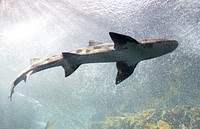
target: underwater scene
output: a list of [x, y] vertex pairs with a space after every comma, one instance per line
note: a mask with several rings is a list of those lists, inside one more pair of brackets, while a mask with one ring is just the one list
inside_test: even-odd
[[0, 0], [0, 118], [0, 129], [200, 129], [200, 0], [88, 0]]

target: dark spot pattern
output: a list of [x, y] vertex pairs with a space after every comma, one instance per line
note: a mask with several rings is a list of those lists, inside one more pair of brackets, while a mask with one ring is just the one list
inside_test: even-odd
[[89, 53], [90, 51], [91, 50], [86, 50], [86, 53]]
[[77, 53], [81, 53], [82, 51], [83, 50], [79, 49], [75, 52]]
[[51, 57], [50, 57], [46, 59], [46, 61], [50, 61], [51, 59]]

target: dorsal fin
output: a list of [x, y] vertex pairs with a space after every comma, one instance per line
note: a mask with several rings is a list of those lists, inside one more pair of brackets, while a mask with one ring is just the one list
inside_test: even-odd
[[101, 44], [104, 44], [101, 42], [93, 40], [89, 40], [89, 46], [93, 46]]
[[140, 43], [139, 42], [132, 38], [132, 37], [120, 34], [112, 32], [109, 32], [109, 34], [114, 43], [114, 47], [115, 49], [119, 49], [123, 47], [123, 45], [128, 44], [126, 43], [131, 43], [136, 45]]
[[39, 60], [41, 59], [38, 58], [34, 58], [30, 60], [30, 64], [32, 65], [33, 64]]

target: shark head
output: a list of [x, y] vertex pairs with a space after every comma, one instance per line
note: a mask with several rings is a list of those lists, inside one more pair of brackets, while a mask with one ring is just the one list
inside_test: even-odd
[[[161, 50], [162, 48], [163, 51], [168, 53], [174, 51], [178, 46], [178, 42], [175, 40], [160, 39], [156, 40], [155, 39], [155, 44], [158, 44]], [[167, 53], [163, 53], [165, 54]]]
[[178, 47], [178, 42], [175, 40], [159, 39], [147, 39], [140, 41], [140, 42], [144, 48], [148, 48], [149, 49], [145, 49], [143, 52], [149, 55], [151, 59], [151, 57], [156, 57], [164, 55], [173, 51]]

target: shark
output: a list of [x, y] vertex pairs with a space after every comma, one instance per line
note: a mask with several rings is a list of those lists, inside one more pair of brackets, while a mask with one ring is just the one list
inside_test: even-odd
[[68, 52], [64, 52], [42, 59], [35, 58], [30, 60], [31, 64], [20, 73], [17, 76], [12, 83], [11, 90], [9, 98], [11, 99], [15, 88], [22, 80], [26, 81], [29, 77], [31, 75], [40, 71], [54, 67], [60, 66], [64, 68], [65, 77], [70, 76], [81, 64], [94, 63], [103, 63], [116, 62], [116, 66], [118, 71], [117, 74], [115, 84], [119, 84], [130, 76], [134, 71], [138, 63], [142, 61], [162, 56], [173, 51], [178, 47], [178, 43], [176, 40], [160, 39], [146, 39], [138, 41], [133, 38], [129, 36], [113, 32], [109, 32], [109, 34], [113, 42], [114, 43], [104, 43], [90, 40], [87, 47], [74, 50]]

